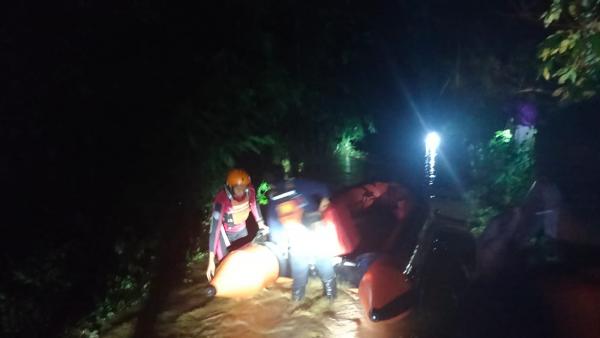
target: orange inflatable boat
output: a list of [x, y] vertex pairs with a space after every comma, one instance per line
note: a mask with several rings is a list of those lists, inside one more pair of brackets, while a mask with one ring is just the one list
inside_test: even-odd
[[409, 190], [399, 184], [383, 182], [375, 182], [354, 187], [342, 192], [333, 198], [332, 205], [344, 211], [337, 214], [340, 219], [336, 221], [343, 229], [342, 233], [349, 234], [350, 239], [355, 238], [359, 239], [354, 242], [352, 254], [357, 255], [369, 252], [378, 252], [386, 248], [390, 240], [399, 236], [398, 231], [402, 231], [410, 215], [414, 211], [417, 204], [416, 200]]
[[[262, 244], [252, 243], [232, 252], [226, 256], [216, 269], [214, 278], [211, 280], [207, 295], [228, 298], [244, 298], [251, 297], [264, 288], [272, 284], [280, 277], [289, 277], [287, 270], [287, 258], [279, 252], [278, 246], [270, 242], [263, 242]], [[333, 200], [328, 208], [323, 214], [322, 227], [320, 233], [321, 239], [330, 246], [332, 256], [339, 256], [346, 255], [354, 251], [359, 243], [359, 237], [348, 206], [344, 201]]]
[[556, 337], [576, 337], [587, 338], [598, 337], [600, 326], [600, 268], [583, 269], [575, 273], [567, 275], [565, 274], [557, 276], [545, 276], [537, 281], [543, 292], [545, 303], [556, 328]]
[[[214, 278], [211, 280], [208, 295], [229, 298], [244, 298], [251, 297], [264, 288], [270, 286], [280, 277], [288, 277], [287, 258], [274, 243], [266, 241], [261, 243], [250, 243], [239, 249], [232, 252], [226, 256], [216, 269]], [[347, 224], [342, 227], [340, 221], [348, 217], [348, 211], [340, 207], [332, 207], [323, 214], [323, 225], [320, 232], [321, 240], [331, 243], [332, 256], [344, 255], [352, 252], [358, 243], [357, 231], [346, 232], [344, 226], [352, 226]]]
[[362, 322], [365, 330], [369, 332], [369, 336], [386, 337], [406, 337], [411, 331], [413, 309], [416, 301], [416, 293], [411, 283], [403, 273], [403, 267], [398, 265], [398, 261], [389, 256], [385, 255], [377, 259], [371, 264], [361, 280], [359, 287], [359, 298], [363, 308], [364, 318]]
[[254, 243], [250, 243], [245, 246], [228, 254], [219, 265], [215, 271], [215, 275], [210, 284], [213, 288], [209, 291], [209, 295], [228, 298], [244, 298], [251, 297], [264, 288], [273, 284], [279, 276], [280, 272], [280, 263], [278, 258], [273, 251], [264, 245]]
[[[363, 236], [373, 230], [374, 225], [369, 220], [368, 212], [374, 205], [382, 205], [391, 210], [398, 221], [404, 220], [411, 209], [412, 198], [407, 189], [394, 183], [375, 182], [351, 188], [334, 197], [328, 209], [323, 214], [324, 231], [322, 235], [332, 247], [334, 256], [342, 256], [367, 252], [359, 247]], [[262, 244], [251, 243], [227, 255], [218, 267], [211, 282], [212, 288], [208, 293], [212, 296], [231, 298], [243, 298], [252, 296], [262, 289], [272, 284], [281, 276], [287, 276], [287, 261], [274, 244], [267, 242]], [[361, 299], [368, 296], [369, 302], [362, 301], [366, 309], [377, 309], [387, 301], [387, 297], [376, 292], [380, 289], [396, 290], [389, 286], [404, 278], [396, 267], [392, 266], [390, 259], [379, 260], [370, 267], [361, 284]], [[381, 248], [391, 234], [385, 232], [380, 232], [379, 237], [363, 248]], [[401, 289], [388, 294], [393, 298], [408, 286], [400, 283]]]

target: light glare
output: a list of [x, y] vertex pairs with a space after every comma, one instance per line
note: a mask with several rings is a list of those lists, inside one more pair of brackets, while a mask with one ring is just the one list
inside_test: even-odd
[[426, 168], [425, 168], [428, 185], [433, 185], [434, 180], [436, 176], [435, 167], [436, 164], [437, 150], [441, 142], [441, 138], [437, 132], [431, 132], [427, 134], [425, 140], [425, 144], [426, 148], [425, 155], [425, 160]]
[[441, 142], [441, 139], [438, 133], [434, 132], [429, 132], [425, 138], [426, 148], [433, 152], [437, 151], [436, 150], [439, 146]]

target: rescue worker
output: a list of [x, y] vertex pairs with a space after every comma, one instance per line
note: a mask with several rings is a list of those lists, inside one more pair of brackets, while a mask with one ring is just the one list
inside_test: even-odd
[[275, 243], [283, 252], [289, 252], [289, 259], [293, 281], [292, 288], [292, 299], [297, 302], [304, 298], [306, 285], [308, 281], [310, 265], [314, 265], [323, 284], [323, 294], [332, 301], [337, 295], [336, 277], [333, 266], [333, 257], [328, 251], [328, 244], [323, 241], [324, 236], [320, 236], [320, 230], [324, 228], [321, 222], [321, 213], [328, 207], [330, 194], [328, 188], [320, 183], [304, 179], [293, 178], [274, 185], [271, 192], [268, 217], [270, 228], [271, 241]]
[[246, 225], [246, 221], [251, 211], [261, 232], [269, 232], [262, 217], [259, 206], [257, 205], [255, 189], [251, 184], [251, 179], [247, 172], [241, 169], [233, 169], [228, 172], [225, 186], [219, 191], [214, 199], [210, 223], [209, 246], [209, 260], [206, 275], [209, 282], [215, 274], [215, 260], [219, 261], [226, 255], [231, 244], [236, 241], [244, 239], [248, 236], [248, 231]]

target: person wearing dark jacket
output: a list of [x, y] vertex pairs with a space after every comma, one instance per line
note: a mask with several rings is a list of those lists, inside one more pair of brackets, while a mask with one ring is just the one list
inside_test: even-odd
[[271, 239], [283, 252], [289, 252], [289, 259], [291, 267], [291, 274], [293, 279], [292, 292], [292, 298], [297, 302], [304, 298], [306, 285], [308, 280], [310, 265], [314, 265], [323, 284], [324, 295], [331, 300], [335, 298], [337, 293], [336, 277], [333, 266], [333, 256], [327, 251], [328, 244], [323, 242], [323, 237], [319, 233], [323, 226], [321, 222], [321, 214], [329, 205], [330, 192], [326, 185], [318, 182], [305, 179], [294, 178], [274, 184], [270, 198], [268, 217]]

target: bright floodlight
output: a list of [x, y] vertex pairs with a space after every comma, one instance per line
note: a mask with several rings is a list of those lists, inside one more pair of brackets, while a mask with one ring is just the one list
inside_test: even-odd
[[436, 165], [437, 149], [441, 143], [441, 139], [439, 135], [435, 132], [431, 132], [426, 135], [425, 141], [425, 161], [426, 166], [425, 168], [428, 185], [432, 186], [436, 176], [435, 165]]
[[434, 152], [439, 146], [441, 141], [441, 139], [438, 133], [434, 132], [429, 132], [425, 138], [426, 148]]

